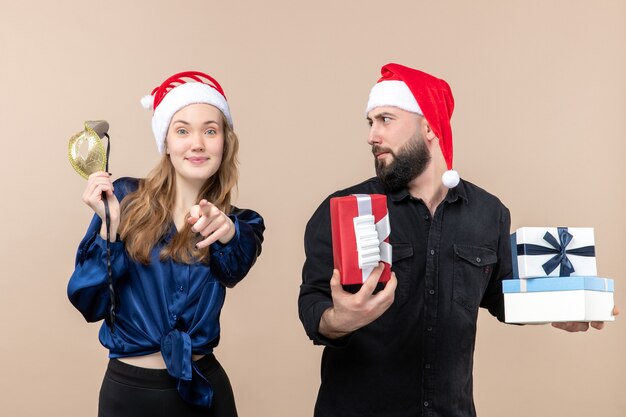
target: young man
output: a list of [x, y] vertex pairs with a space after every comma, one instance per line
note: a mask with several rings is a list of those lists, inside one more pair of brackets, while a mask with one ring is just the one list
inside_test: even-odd
[[[446, 81], [395, 63], [382, 67], [382, 77], [371, 91], [366, 112], [371, 127], [368, 140], [375, 158], [376, 177], [329, 196], [316, 211], [307, 225], [305, 237], [306, 259], [299, 299], [299, 314], [308, 335], [315, 343], [326, 346], [322, 359], [321, 384], [315, 409], [315, 416], [384, 416], [388, 417], [429, 416], [475, 416], [472, 392], [472, 372], [478, 308], [485, 307], [500, 320], [504, 320], [501, 280], [511, 276], [510, 229], [510, 211], [494, 196], [473, 184], [460, 179], [452, 167], [452, 136], [450, 121], [454, 105], [452, 93]], [[386, 194], [391, 227], [392, 277], [382, 290], [378, 282], [383, 267], [376, 268], [357, 293], [349, 293], [341, 286], [339, 274], [333, 267], [329, 199], [350, 194]], [[562, 323], [557, 326], [570, 331], [587, 330], [588, 323]], [[594, 327], [601, 328], [603, 323], [592, 323]]]

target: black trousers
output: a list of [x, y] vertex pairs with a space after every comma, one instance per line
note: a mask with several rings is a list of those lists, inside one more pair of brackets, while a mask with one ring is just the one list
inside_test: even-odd
[[169, 375], [167, 370], [142, 368], [127, 364], [115, 359], [110, 360], [100, 391], [98, 417], [105, 417], [237, 417], [237, 413], [232, 388], [227, 375], [213, 354], [209, 354], [200, 359], [196, 363], [213, 388], [213, 396], [212, 405], [210, 409], [193, 405], [185, 402], [180, 396], [176, 388], [176, 380]]

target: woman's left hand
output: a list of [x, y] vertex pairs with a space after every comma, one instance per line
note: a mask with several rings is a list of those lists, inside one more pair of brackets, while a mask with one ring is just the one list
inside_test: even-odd
[[226, 244], [235, 236], [235, 226], [231, 219], [214, 205], [204, 199], [190, 209], [190, 216], [188, 221], [192, 226], [192, 231], [200, 234], [206, 238], [198, 243], [197, 248], [204, 248], [219, 240], [221, 244]]

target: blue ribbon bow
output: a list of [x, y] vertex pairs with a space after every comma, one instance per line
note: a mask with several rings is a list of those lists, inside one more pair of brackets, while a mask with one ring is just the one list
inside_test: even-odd
[[517, 251], [518, 255], [546, 255], [553, 254], [555, 255], [542, 265], [547, 276], [560, 265], [560, 276], [565, 277], [570, 276], [575, 270], [570, 260], [567, 255], [572, 255], [590, 257], [595, 256], [595, 246], [588, 246], [572, 249], [566, 249], [573, 237], [568, 231], [566, 227], [557, 227], [559, 241], [547, 231], [543, 238], [546, 242], [550, 244], [553, 248], [530, 244], [521, 244], [517, 245]]

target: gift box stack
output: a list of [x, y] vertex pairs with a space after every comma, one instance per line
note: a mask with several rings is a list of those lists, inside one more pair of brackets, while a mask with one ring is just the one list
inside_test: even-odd
[[503, 288], [505, 307], [505, 322], [510, 323], [538, 323], [572, 321], [610, 321], [615, 320], [612, 313], [614, 304], [613, 294], [614, 283], [612, 279], [597, 277], [596, 266], [594, 234], [593, 228], [539, 227], [525, 227], [517, 229], [511, 236], [511, 243], [513, 262], [513, 279], [503, 281]]
[[384, 269], [378, 282], [387, 282], [390, 277], [392, 248], [389, 243], [390, 227], [385, 195], [373, 194], [357, 194], [348, 196], [331, 198], [330, 203], [334, 268], [339, 270], [342, 285], [362, 284], [380, 261], [384, 263]]

